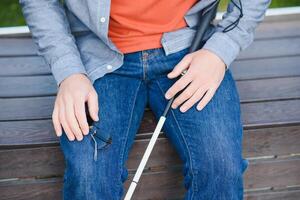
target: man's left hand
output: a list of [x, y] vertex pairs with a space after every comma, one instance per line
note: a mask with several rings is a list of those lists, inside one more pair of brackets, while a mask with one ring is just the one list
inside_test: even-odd
[[169, 88], [165, 95], [165, 98], [170, 99], [176, 94], [182, 90], [183, 90], [179, 96], [175, 98], [171, 106], [174, 110], [183, 103], [180, 107], [180, 112], [185, 112], [200, 100], [197, 106], [197, 110], [202, 110], [212, 98], [223, 79], [225, 74], [226, 66], [225, 64], [217, 55], [210, 51], [205, 49], [203, 49], [187, 54], [174, 68], [167, 76], [171, 79], [177, 77], [185, 70], [187, 70], [186, 73]]

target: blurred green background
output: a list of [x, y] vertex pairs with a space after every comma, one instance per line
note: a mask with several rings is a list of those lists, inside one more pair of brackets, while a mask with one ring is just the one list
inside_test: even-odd
[[[0, 0], [0, 27], [9, 26], [14, 26], [25, 25], [25, 21], [22, 15], [21, 9], [18, 3], [18, 0]], [[271, 6], [272, 8], [279, 7], [300, 6], [300, 0], [273, 0]], [[220, 10], [223, 11], [226, 9], [226, 5], [228, 1], [229, 0], [221, 0]]]

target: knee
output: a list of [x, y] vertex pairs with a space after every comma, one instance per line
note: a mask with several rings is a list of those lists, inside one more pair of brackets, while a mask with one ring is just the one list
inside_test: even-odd
[[219, 154], [210, 154], [214, 156], [208, 156], [200, 162], [196, 162], [193, 167], [194, 167], [192, 174], [195, 176], [193, 177], [197, 183], [203, 185], [217, 181], [220, 182], [231, 182], [229, 183], [235, 182], [241, 179], [245, 170], [249, 166], [248, 160], [244, 159], [240, 156], [233, 154], [224, 156], [224, 152]]
[[63, 134], [60, 138], [60, 143], [62, 151], [63, 151], [65, 164], [65, 171], [64, 178], [66, 183], [66, 180], [69, 184], [73, 183], [77, 185], [83, 183], [85, 179], [86, 180], [88, 175], [89, 179], [93, 173], [94, 164], [93, 155], [93, 149], [92, 144], [87, 136], [86, 135], [82, 141], [69, 141], [67, 137]]
[[234, 182], [241, 178], [243, 171], [243, 163], [240, 157], [216, 157], [214, 161], [213, 170], [213, 176], [224, 181], [225, 182]]

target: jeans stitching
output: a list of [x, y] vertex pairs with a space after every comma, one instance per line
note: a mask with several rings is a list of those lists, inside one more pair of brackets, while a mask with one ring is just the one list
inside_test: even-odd
[[[123, 163], [125, 148], [128, 141], [128, 137], [129, 131], [132, 121], [134, 106], [136, 101], [137, 95], [139, 91], [142, 81], [140, 81], [140, 82], [135, 93], [133, 101], [133, 107], [132, 105], [129, 121], [126, 132], [125, 138], [125, 142], [124, 142], [122, 147], [121, 149], [121, 153], [120, 157], [121, 157], [119, 164], [119, 170], [121, 173], [122, 176], [123, 164], [125, 163]], [[123, 187], [121, 184], [120, 187]]]
[[[183, 134], [179, 124], [171, 107], [170, 110], [172, 114], [172, 116], [173, 116], [177, 126], [178, 126], [179, 131], [180, 135], [182, 138], [184, 142], [188, 153], [190, 165], [191, 172], [192, 178], [192, 188], [193, 186], [194, 180], [193, 165], [192, 161], [191, 156], [190, 150], [184, 137], [183, 138]], [[159, 83], [160, 82], [156, 80], [156, 82], [159, 88], [163, 95], [164, 97], [164, 93]], [[194, 191], [195, 190], [192, 190], [191, 199], [193, 199]]]

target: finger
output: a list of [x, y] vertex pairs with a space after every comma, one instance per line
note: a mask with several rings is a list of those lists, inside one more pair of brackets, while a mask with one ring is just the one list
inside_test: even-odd
[[75, 137], [73, 133], [67, 123], [65, 116], [65, 110], [63, 106], [60, 106], [59, 111], [59, 117], [60, 123], [61, 123], [64, 130], [69, 140], [71, 141], [75, 140]]
[[86, 135], [89, 133], [89, 126], [87, 120], [85, 108], [85, 104], [84, 100], [80, 101], [79, 100], [75, 102], [74, 107], [75, 111], [75, 115], [76, 117], [80, 127], [83, 134]]
[[192, 95], [196, 92], [199, 87], [199, 85], [196, 81], [192, 81], [192, 83], [177, 97], [172, 104], [172, 108], [176, 109], [176, 108], [188, 99], [192, 97]]
[[187, 73], [174, 83], [171, 87], [172, 88], [169, 88], [165, 95], [165, 98], [169, 99], [173, 97], [176, 94], [187, 86], [192, 80], [192, 76], [190, 72], [188, 70]]
[[212, 98], [216, 90], [215, 88], [212, 88], [208, 90], [205, 95], [200, 101], [197, 106], [197, 108], [199, 111], [203, 109], [208, 103]]
[[52, 120], [55, 131], [57, 136], [60, 137], [62, 134], [62, 129], [61, 125], [59, 121], [59, 112], [57, 103], [55, 103], [54, 108], [52, 115]]
[[98, 121], [99, 119], [98, 113], [99, 109], [98, 104], [98, 96], [96, 92], [94, 91], [89, 93], [87, 102], [88, 104], [88, 109], [91, 117], [94, 121]]
[[74, 111], [74, 105], [71, 101], [64, 105], [66, 105], [66, 113], [65, 111], [66, 118], [68, 125], [78, 141], [80, 141], [84, 138], [83, 137], [82, 133], [79, 127], [78, 121], [76, 119]]
[[192, 97], [187, 100], [180, 108], [181, 113], [182, 112], [186, 112], [189, 109], [197, 102], [201, 99], [207, 90], [207, 88], [205, 87], [202, 87], [198, 88], [196, 92], [192, 95]]
[[181, 74], [182, 71], [186, 69], [187, 69], [190, 64], [191, 60], [192, 62], [192, 56], [190, 54], [186, 54], [188, 55], [185, 55], [181, 61], [177, 64], [171, 72], [167, 74], [168, 78], [174, 78]]

